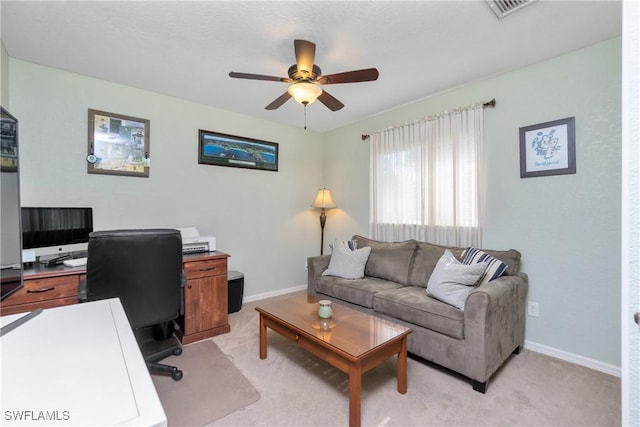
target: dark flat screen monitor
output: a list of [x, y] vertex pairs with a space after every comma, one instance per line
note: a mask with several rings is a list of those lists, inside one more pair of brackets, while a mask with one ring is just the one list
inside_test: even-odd
[[93, 230], [92, 208], [86, 207], [22, 207], [22, 213], [21, 217], [23, 249], [34, 251], [36, 256], [59, 255], [73, 252], [86, 250], [89, 235]]

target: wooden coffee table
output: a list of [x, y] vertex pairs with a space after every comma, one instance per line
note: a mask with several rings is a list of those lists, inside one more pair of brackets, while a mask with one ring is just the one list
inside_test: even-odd
[[332, 305], [333, 315], [331, 319], [320, 319], [317, 313], [319, 299], [312, 298], [305, 295], [297, 295], [255, 308], [260, 314], [260, 359], [267, 358], [267, 327], [277, 332], [338, 369], [349, 375], [349, 423], [350, 427], [361, 426], [361, 380], [362, 374], [377, 366], [390, 357], [397, 354], [397, 388], [399, 393], [403, 394], [407, 393], [407, 337], [411, 333], [411, 329], [377, 317], [334, 303]]

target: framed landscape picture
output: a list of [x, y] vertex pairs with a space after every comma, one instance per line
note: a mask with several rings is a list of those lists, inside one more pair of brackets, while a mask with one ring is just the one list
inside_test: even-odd
[[521, 178], [567, 174], [576, 174], [575, 135], [575, 117], [570, 117], [558, 120], [520, 128], [520, 162]]
[[273, 171], [278, 171], [278, 144], [271, 142], [250, 138], [236, 136], [203, 130], [199, 130], [199, 142], [198, 163], [201, 164], [225, 166]]
[[124, 115], [89, 109], [88, 120], [88, 173], [145, 177], [149, 177], [150, 161], [149, 120]]

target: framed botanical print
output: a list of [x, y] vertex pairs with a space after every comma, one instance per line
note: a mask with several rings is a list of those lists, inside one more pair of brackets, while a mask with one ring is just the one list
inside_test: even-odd
[[575, 117], [561, 119], [520, 128], [520, 162], [521, 178], [567, 174], [576, 174], [575, 137]]

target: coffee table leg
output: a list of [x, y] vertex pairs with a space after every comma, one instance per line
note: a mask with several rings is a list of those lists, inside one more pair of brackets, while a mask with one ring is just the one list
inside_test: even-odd
[[259, 338], [260, 336], [259, 353], [260, 359], [267, 359], [267, 329], [264, 321], [264, 317], [261, 312], [259, 319]]
[[397, 383], [398, 392], [402, 394], [406, 394], [407, 390], [407, 337], [405, 336], [401, 342], [401, 349], [398, 354], [397, 367]]
[[360, 427], [361, 423], [361, 386], [362, 370], [360, 364], [356, 365], [352, 365], [349, 370], [349, 427]]

